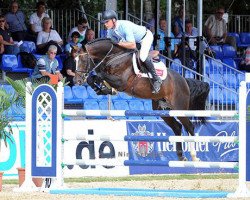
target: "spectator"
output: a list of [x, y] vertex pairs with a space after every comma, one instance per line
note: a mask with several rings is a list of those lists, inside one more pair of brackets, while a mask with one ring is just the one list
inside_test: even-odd
[[221, 7], [217, 9], [215, 14], [211, 15], [206, 21], [205, 24], [205, 34], [207, 38], [209, 44], [213, 45], [222, 44], [228, 44], [232, 46], [237, 50], [235, 38], [231, 36], [227, 36], [227, 26], [226, 22], [223, 18], [223, 15], [225, 11], [224, 8]]
[[183, 20], [184, 10], [182, 6], [181, 6], [178, 12], [178, 16], [174, 17], [173, 22], [173, 33], [175, 36], [176, 38], [178, 35], [182, 35], [184, 33], [183, 26]]
[[67, 45], [66, 43], [65, 49], [65, 53], [68, 55], [72, 54], [70, 53], [72, 49], [72, 47], [77, 47], [79, 50], [82, 49], [82, 44], [80, 43], [79, 42], [80, 35], [79, 32], [76, 31], [71, 34], [71, 39], [69, 43]]
[[50, 45], [48, 49], [48, 50], [47, 54], [40, 58], [37, 62], [37, 64], [31, 77], [32, 79], [36, 79], [42, 81], [48, 81], [53, 75], [57, 75], [59, 80], [62, 80], [63, 77], [58, 68], [59, 64], [56, 58], [55, 59], [57, 52], [57, 47], [54, 45]]
[[243, 60], [241, 61], [239, 66], [240, 70], [244, 70], [248, 72], [250, 72], [250, 46], [248, 46], [248, 47], [245, 51], [245, 52], [243, 56]]
[[[165, 42], [165, 39], [164, 39], [167, 32], [167, 23], [166, 19], [160, 19], [159, 24], [160, 29], [159, 32], [160, 38], [159, 47], [160, 53], [166, 56], [168, 55]], [[177, 39], [173, 39], [174, 37], [173, 33], [171, 31], [170, 37], [172, 37], [170, 41], [171, 47], [170, 47], [171, 49], [172, 54], [176, 48], [176, 46], [179, 42], [179, 40]]]
[[86, 34], [85, 38], [81, 43], [84, 50], [85, 50], [85, 45], [89, 42], [95, 39], [95, 33], [92, 29], [88, 29], [86, 30]]
[[[0, 56], [4, 53], [3, 37], [0, 35]], [[0, 57], [1, 58], [1, 57]], [[1, 60], [1, 59], [0, 60]]]
[[78, 47], [74, 48], [75, 47], [71, 48], [70, 55], [70, 56], [64, 61], [63, 66], [62, 72], [61, 70], [63, 76], [66, 77], [66, 82], [70, 82], [69, 83], [68, 85], [71, 87], [74, 86], [74, 79], [76, 75], [76, 59], [78, 51]]
[[20, 9], [19, 11], [19, 6], [17, 2], [16, 1], [12, 1], [10, 8], [12, 10], [5, 15], [6, 23], [7, 21], [7, 26], [11, 34], [14, 41], [18, 41], [25, 40], [27, 32], [27, 28], [25, 24], [25, 18], [26, 18], [24, 14]]
[[57, 54], [61, 54], [62, 52], [62, 48], [63, 42], [60, 36], [56, 30], [51, 29], [52, 24], [52, 20], [50, 18], [46, 17], [44, 17], [42, 21], [42, 24], [43, 30], [39, 32], [37, 39], [37, 52], [41, 54], [45, 54], [48, 50], [48, 47], [53, 44], [53, 45], [57, 46]]
[[20, 50], [19, 49], [19, 48], [14, 42], [11, 36], [11, 33], [4, 27], [6, 27], [5, 24], [6, 23], [5, 18], [3, 15], [0, 15], [0, 35], [2, 39], [3, 40], [0, 40], [1, 41], [1, 45], [3, 45], [4, 51], [3, 53], [6, 54], [14, 54], [14, 55], [18, 54]]
[[41, 30], [42, 32], [42, 21], [44, 17], [45, 17], [49, 18], [49, 16], [46, 12], [45, 14], [46, 6], [45, 2], [41, 1], [39, 1], [38, 3], [37, 1], [36, 7], [37, 11], [32, 14], [29, 19], [29, 24], [30, 22], [31, 28], [30, 26], [31, 33], [33, 36], [32, 40], [35, 42], [38, 34]]
[[77, 23], [77, 26], [71, 29], [69, 34], [68, 37], [68, 43], [71, 39], [71, 34], [76, 31], [79, 32], [80, 35], [79, 42], [82, 42], [85, 38], [86, 28], [87, 30], [88, 24], [87, 19], [83, 18], [80, 18]]

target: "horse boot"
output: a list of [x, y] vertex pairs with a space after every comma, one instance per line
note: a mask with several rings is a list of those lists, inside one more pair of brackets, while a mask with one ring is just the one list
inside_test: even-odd
[[159, 92], [161, 87], [162, 81], [158, 75], [157, 75], [153, 64], [150, 59], [151, 58], [147, 58], [144, 62], [146, 69], [151, 73], [153, 82], [153, 89], [152, 93], [157, 93]]

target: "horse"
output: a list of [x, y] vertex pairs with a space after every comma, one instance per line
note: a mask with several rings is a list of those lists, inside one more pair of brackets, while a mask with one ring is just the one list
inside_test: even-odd
[[[167, 109], [176, 110], [205, 110], [205, 104], [209, 91], [209, 85], [208, 83], [193, 79], [186, 79], [176, 72], [168, 68], [167, 69], [167, 78], [163, 81], [159, 93], [155, 94], [152, 93], [151, 83], [150, 79], [138, 76], [134, 73], [132, 58], [136, 50], [131, 50], [125, 49], [114, 43], [110, 39], [104, 38], [99, 38], [86, 44], [85, 46], [87, 54], [89, 66], [88, 65], [89, 70], [93, 70], [93, 67], [98, 77], [105, 81], [112, 87], [121, 92], [125, 92], [129, 95], [139, 98], [152, 100], [152, 106], [153, 110], [163, 110]], [[173, 117], [161, 117], [164, 121], [173, 131], [176, 136], [181, 136], [182, 128], [182, 124], [189, 135], [194, 136], [194, 125], [188, 117], [177, 117], [177, 119]], [[176, 145], [178, 159], [181, 161], [185, 161], [188, 159], [183, 155], [182, 144], [178, 141]], [[200, 160], [196, 157], [196, 153], [193, 148], [190, 153], [193, 161], [197, 161]]]

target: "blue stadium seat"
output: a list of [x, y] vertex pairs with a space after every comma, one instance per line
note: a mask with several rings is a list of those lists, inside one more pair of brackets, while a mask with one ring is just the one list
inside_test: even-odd
[[120, 98], [122, 99], [129, 100], [133, 98], [133, 97], [129, 95], [124, 92], [120, 92], [118, 93]]
[[[113, 101], [114, 107], [114, 109], [117, 110], [129, 110], [129, 106], [127, 101], [125, 100], [115, 100]], [[125, 117], [114, 117], [114, 119], [128, 119]]]
[[18, 67], [18, 61], [16, 56], [14, 55], [10, 55], [4, 54], [2, 57], [2, 70], [5, 71], [14, 71], [12, 70]]
[[80, 86], [76, 85], [72, 87], [72, 92], [74, 97], [77, 98], [82, 99], [84, 100], [88, 98], [88, 94], [85, 86]]
[[241, 81], [245, 81], [245, 74], [243, 74], [239, 73], [238, 75], [237, 73], [237, 81], [239, 87]]
[[14, 71], [18, 72], [22, 72], [29, 73], [29, 75], [33, 75], [32, 74], [34, 70], [34, 69], [27, 68], [22, 64], [21, 57], [19, 54], [17, 57], [18, 63], [18, 67], [11, 71], [16, 72]]
[[92, 99], [88, 99], [84, 101], [84, 110], [100, 110], [99, 105], [97, 101]]
[[211, 89], [210, 87], [209, 98], [209, 99], [212, 104], [217, 103], [222, 103], [223, 101], [223, 93], [220, 87], [212, 87]]
[[223, 58], [235, 58], [237, 55], [237, 53], [234, 47], [229, 45], [223, 45], [222, 48], [223, 54]]
[[210, 48], [211, 48], [214, 53], [215, 51], [215, 57], [216, 59], [220, 59], [223, 58], [223, 52], [221, 46], [217, 45], [211, 45]]
[[69, 104], [79, 104], [83, 103], [83, 100], [78, 98], [75, 98], [73, 95], [72, 90], [70, 86], [64, 86], [64, 103]]
[[98, 99], [99, 100], [104, 98], [104, 95], [97, 95], [95, 91], [89, 86], [87, 86], [87, 90], [89, 97], [90, 98], [94, 99]]
[[185, 78], [189, 78], [194, 79], [195, 78], [195, 74], [192, 72], [188, 70], [186, 70], [185, 73]]
[[230, 32], [226, 35], [234, 37], [236, 40], [236, 45], [239, 46], [241, 42], [240, 41], [240, 37], [238, 33], [234, 32]]
[[237, 78], [235, 74], [226, 74], [222, 77], [224, 77], [225, 86], [228, 87], [236, 89], [237, 85]]
[[[209, 77], [211, 79], [210, 86], [213, 86], [218, 87], [222, 85], [224, 85], [224, 79], [222, 75], [218, 73], [212, 73], [214, 74], [210, 74]], [[219, 84], [221, 85], [218, 85]]]
[[223, 74], [223, 64], [222, 64], [220, 59], [208, 59], [209, 63], [210, 63], [210, 67], [209, 74], [214, 73], [218, 73]]
[[[223, 103], [228, 104], [236, 104], [238, 101], [238, 95], [236, 91], [237, 90], [232, 89], [228, 90], [227, 89], [223, 89]], [[229, 90], [233, 90], [233, 92], [231, 91]]]
[[63, 63], [60, 55], [56, 55], [56, 59], [58, 60], [59, 67], [58, 65], [59, 70], [62, 70], [63, 66]]
[[239, 34], [241, 43], [240, 46], [243, 47], [248, 47], [250, 44], [250, 32], [242, 32]]
[[[105, 100], [101, 100], [99, 103], [100, 110], [109, 110], [109, 106], [108, 104], [109, 104], [108, 100], [107, 99]], [[113, 102], [110, 102], [111, 109], [110, 107], [110, 109], [113, 110], [114, 110], [114, 107]]]
[[23, 43], [24, 44], [20, 45], [20, 51], [28, 52], [31, 53], [35, 53], [36, 51], [36, 46], [34, 42], [32, 41], [23, 41]]
[[[226, 64], [227, 65], [228, 65], [233, 68], [236, 69], [237, 69], [237, 66], [234, 60], [235, 59], [229, 58], [225, 58], [221, 60], [223, 61], [222, 62]], [[225, 70], [223, 71], [228, 71], [229, 67], [224, 65], [223, 69]]]
[[179, 73], [183, 72], [182, 71], [181, 63], [180, 59], [176, 59], [178, 58], [174, 59], [174, 62], [171, 63], [170, 68], [175, 71]]
[[[129, 100], [129, 110], [144, 110], [144, 106], [142, 102], [143, 101], [137, 100]], [[142, 117], [140, 116], [129, 116], [128, 119], [133, 120], [142, 120]]]
[[152, 105], [152, 100], [151, 100], [147, 99], [149, 100], [144, 100], [144, 109], [147, 110], [153, 110]]

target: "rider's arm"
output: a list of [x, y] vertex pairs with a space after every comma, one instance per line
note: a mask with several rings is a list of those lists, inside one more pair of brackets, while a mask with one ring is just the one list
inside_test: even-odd
[[136, 49], [136, 43], [134, 42], [127, 42], [121, 41], [117, 44], [120, 46], [127, 49]]

